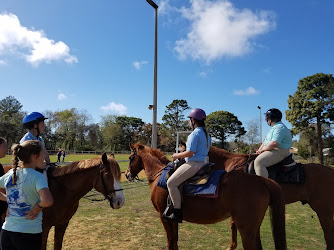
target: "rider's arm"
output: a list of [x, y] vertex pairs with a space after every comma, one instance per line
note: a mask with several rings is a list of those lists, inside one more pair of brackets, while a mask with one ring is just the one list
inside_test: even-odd
[[173, 154], [172, 156], [173, 160], [175, 160], [179, 158], [193, 157], [192, 156], [196, 153], [192, 151], [183, 151], [185, 152], [177, 153]]
[[42, 147], [42, 151], [44, 155], [47, 166], [48, 165], [50, 164], [50, 158], [48, 153], [45, 147]]
[[277, 147], [278, 147], [279, 143], [275, 141], [270, 141], [268, 144], [257, 151], [259, 154], [265, 151], [269, 151]]
[[1, 190], [0, 195], [0, 200], [5, 201], [7, 201], [6, 193], [5, 195]]

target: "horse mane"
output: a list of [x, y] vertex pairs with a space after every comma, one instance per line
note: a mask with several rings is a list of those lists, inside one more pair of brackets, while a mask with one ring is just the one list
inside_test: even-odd
[[138, 148], [147, 153], [151, 155], [155, 158], [159, 160], [160, 162], [164, 164], [168, 164], [170, 161], [163, 152], [159, 149], [153, 148], [140, 144], [141, 143], [137, 143], [133, 146], [136, 148]]
[[160, 165], [165, 165], [169, 162], [170, 162], [165, 155], [165, 154], [158, 149], [148, 147], [139, 143], [137, 143], [133, 146], [138, 149], [137, 153], [140, 154], [141, 157], [149, 162], [149, 164]]
[[[52, 175], [54, 177], [58, 177], [76, 173], [85, 170], [95, 167], [101, 164], [102, 162], [101, 157], [95, 157], [97, 158], [87, 159], [71, 163], [62, 167], [56, 168], [53, 170]], [[118, 181], [120, 181], [121, 177], [121, 173], [120, 168], [117, 162], [111, 157], [107, 157], [108, 161], [110, 165], [110, 170], [114, 178]]]

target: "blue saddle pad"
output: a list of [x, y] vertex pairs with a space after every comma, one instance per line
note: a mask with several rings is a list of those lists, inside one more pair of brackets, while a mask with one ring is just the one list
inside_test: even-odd
[[[183, 187], [183, 193], [184, 195], [193, 196], [204, 195], [202, 196], [209, 195], [213, 195], [216, 193], [218, 184], [221, 178], [226, 172], [225, 170], [215, 170], [210, 177], [208, 181], [204, 184], [184, 184]], [[168, 172], [172, 167], [167, 165], [165, 169], [162, 173], [157, 184], [157, 186], [161, 187], [167, 190], [167, 183], [166, 176]]]

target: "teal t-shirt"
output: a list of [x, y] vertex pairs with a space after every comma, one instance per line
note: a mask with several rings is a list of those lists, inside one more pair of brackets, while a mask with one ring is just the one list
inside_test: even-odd
[[12, 186], [13, 178], [13, 170], [8, 171], [4, 176], [0, 177], [0, 187], [6, 189], [7, 200], [8, 206], [9, 216], [7, 216], [3, 225], [2, 228], [8, 231], [26, 233], [42, 233], [42, 212], [38, 215], [36, 219], [30, 220], [25, 218], [25, 213], [33, 208], [40, 200], [39, 196], [38, 191], [43, 188], [48, 188], [47, 182], [44, 176], [40, 173], [31, 168], [17, 168], [17, 182]]
[[271, 141], [275, 141], [279, 144], [278, 147], [281, 148], [290, 149], [292, 146], [292, 136], [290, 131], [281, 121], [276, 123], [275, 123], [271, 129], [268, 133], [265, 139], [265, 145], [266, 145]]

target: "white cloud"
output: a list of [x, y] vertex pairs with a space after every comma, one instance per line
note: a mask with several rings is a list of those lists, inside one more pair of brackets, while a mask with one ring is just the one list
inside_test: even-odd
[[127, 112], [127, 107], [122, 104], [117, 104], [113, 102], [111, 102], [105, 106], [101, 106], [101, 109], [106, 112], [110, 111], [120, 115], [125, 115]]
[[68, 63], [74, 63], [78, 62], [78, 58], [69, 54], [70, 50], [68, 46], [62, 41], [55, 42], [54, 40], [47, 38], [43, 31], [38, 31], [33, 29], [29, 29], [21, 25], [17, 16], [13, 14], [2, 13], [0, 16], [0, 54], [9, 53], [22, 55], [26, 61], [34, 66], [38, 66], [41, 62], [50, 63], [53, 61], [57, 61], [62, 60]]
[[178, 53], [180, 59], [185, 59], [188, 57], [195, 59], [203, 60], [207, 63], [225, 57], [233, 57], [245, 55], [253, 49], [254, 45], [252, 39], [275, 28], [275, 17], [273, 12], [267, 11], [259, 11], [255, 13], [248, 9], [238, 9], [233, 6], [231, 2], [224, 0], [211, 1], [207, 0], [190, 0], [191, 8], [181, 8], [182, 17], [190, 21], [191, 25], [191, 29], [186, 38], [176, 41], [174, 50]]
[[258, 93], [260, 92], [253, 87], [251, 86], [246, 89], [244, 90], [234, 90], [234, 95], [247, 96], [251, 95], [255, 95], [260, 94]]
[[148, 63], [148, 61], [135, 61], [134, 63], [133, 61], [133, 66], [134, 66], [136, 70], [141, 70], [141, 69], [143, 65]]
[[59, 101], [62, 101], [68, 98], [67, 97], [65, 94], [61, 93], [59, 93], [57, 97]]
[[6, 61], [2, 60], [0, 60], [0, 66], [3, 65], [7, 65]]

